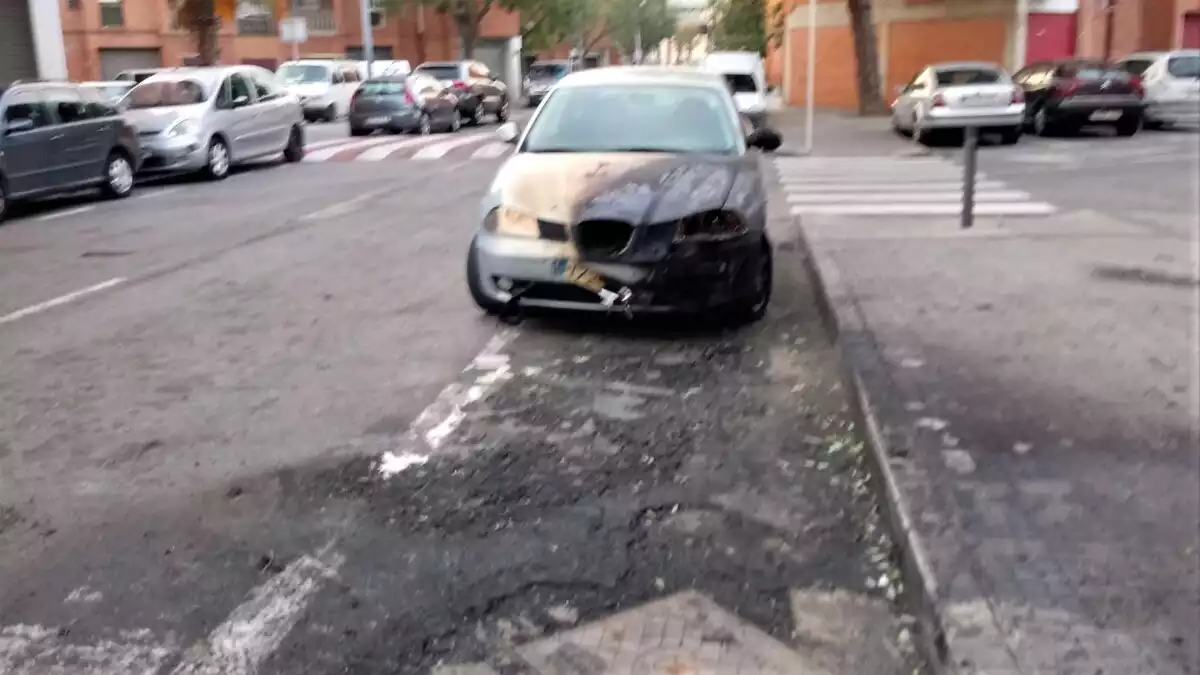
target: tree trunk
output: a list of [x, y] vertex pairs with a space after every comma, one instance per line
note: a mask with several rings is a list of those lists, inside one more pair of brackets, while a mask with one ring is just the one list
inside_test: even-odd
[[859, 113], [863, 115], [883, 114], [887, 112], [887, 107], [883, 99], [875, 28], [872, 17], [870, 0], [847, 0], [851, 21], [857, 65], [857, 84], [859, 103]]
[[211, 66], [217, 64], [220, 58], [219, 35], [218, 35], [220, 20], [214, 16], [200, 18], [195, 30], [197, 45], [197, 58], [201, 66]]

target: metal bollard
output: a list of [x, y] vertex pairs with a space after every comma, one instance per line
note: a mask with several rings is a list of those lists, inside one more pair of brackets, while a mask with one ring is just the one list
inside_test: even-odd
[[964, 156], [963, 195], [961, 219], [961, 229], [968, 229], [972, 227], [974, 218], [975, 196], [979, 131], [978, 127], [971, 126], [964, 129]]

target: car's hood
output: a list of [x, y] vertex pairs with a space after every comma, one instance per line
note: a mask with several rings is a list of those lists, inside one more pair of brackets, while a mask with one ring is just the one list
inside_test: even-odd
[[125, 110], [123, 114], [126, 120], [142, 134], [157, 133], [165, 130], [183, 118], [198, 118], [204, 109], [204, 105], [191, 105], [189, 106], [178, 106], [132, 109]]
[[597, 219], [621, 220], [636, 225], [669, 222], [695, 213], [722, 208], [733, 193], [743, 193], [754, 164], [741, 157], [639, 153], [520, 153], [511, 157], [498, 174], [492, 186], [492, 194], [497, 202], [544, 220], [566, 223]]

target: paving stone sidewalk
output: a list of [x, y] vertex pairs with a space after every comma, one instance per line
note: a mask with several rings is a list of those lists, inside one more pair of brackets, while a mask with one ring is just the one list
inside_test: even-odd
[[[1197, 465], [1197, 287], [1193, 239], [1181, 235], [1187, 228], [1153, 229], [1092, 211], [1066, 210], [1057, 215], [1024, 220], [981, 219], [974, 231], [960, 232], [954, 218], [884, 219], [809, 216], [801, 222], [813, 267], [874, 437], [896, 523], [923, 611], [925, 648], [945, 672], [1001, 674], [1178, 675], [1200, 673], [1200, 470]], [[825, 115], [818, 119], [818, 155], [885, 155], [906, 145], [889, 137], [885, 120], [849, 120]], [[801, 139], [796, 111], [785, 111], [775, 121], [787, 138]]]

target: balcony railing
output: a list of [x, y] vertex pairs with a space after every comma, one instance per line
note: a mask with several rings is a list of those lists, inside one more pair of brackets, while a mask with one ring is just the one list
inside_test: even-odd
[[337, 23], [335, 14], [332, 8], [306, 8], [302, 6], [296, 10], [295, 15], [306, 19], [307, 31], [311, 34], [325, 34], [336, 33], [337, 29]]
[[237, 22], [237, 33], [240, 35], [274, 35], [277, 31], [277, 23], [273, 15], [269, 13], [255, 14], [238, 17]]

